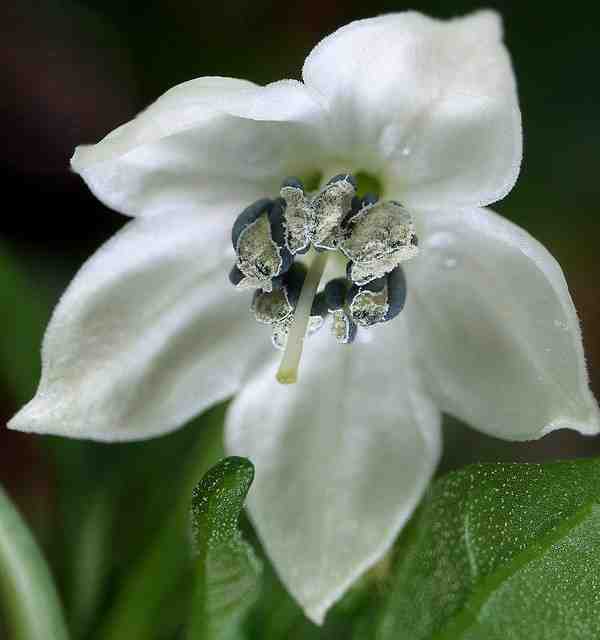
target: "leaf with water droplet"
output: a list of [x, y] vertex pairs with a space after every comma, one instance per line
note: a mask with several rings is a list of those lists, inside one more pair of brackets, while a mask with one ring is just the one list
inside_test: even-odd
[[386, 640], [406, 637], [412, 640], [500, 640], [525, 637], [529, 640], [592, 640], [600, 636], [600, 460], [582, 460], [547, 464], [491, 464], [474, 466], [450, 474], [436, 483], [397, 545], [393, 568], [373, 622], [371, 637]]
[[222, 460], [206, 474], [193, 493], [191, 511], [193, 541], [196, 549], [196, 586], [191, 608], [191, 617], [188, 632], [188, 640], [230, 640], [243, 638], [242, 626], [245, 616], [258, 597], [262, 570], [262, 566], [252, 548], [243, 540], [238, 523], [243, 504], [254, 478], [254, 468], [251, 462], [245, 458], [231, 457]]

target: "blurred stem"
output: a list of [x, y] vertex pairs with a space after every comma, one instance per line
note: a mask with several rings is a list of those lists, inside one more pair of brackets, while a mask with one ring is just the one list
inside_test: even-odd
[[[194, 487], [216, 460], [223, 456], [222, 434], [223, 422], [221, 411], [215, 419], [207, 420], [197, 445], [189, 455], [183, 483], [173, 489], [179, 493], [174, 498], [174, 507], [171, 515], [159, 530], [153, 543], [141, 560], [124, 579], [112, 609], [108, 613], [104, 625], [97, 637], [103, 640], [149, 640], [157, 637], [157, 629], [163, 618], [161, 606], [165, 599], [176, 590], [186, 572], [192, 570], [192, 561], [188, 525], [189, 505]], [[160, 469], [157, 469], [157, 482], [160, 482]]]
[[73, 543], [73, 561], [71, 569], [70, 594], [68, 605], [70, 625], [75, 637], [83, 637], [90, 626], [109, 567], [107, 560], [110, 549], [110, 539], [113, 520], [109, 494], [102, 489], [92, 497], [89, 506], [81, 520], [78, 534]]
[[5, 610], [13, 640], [68, 640], [68, 634], [60, 602], [46, 563], [34, 539], [23, 520], [4, 491], [0, 488], [0, 590], [2, 608]]

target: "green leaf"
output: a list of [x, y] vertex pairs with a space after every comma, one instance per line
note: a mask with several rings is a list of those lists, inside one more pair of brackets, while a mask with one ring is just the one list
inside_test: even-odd
[[46, 563], [36, 543], [23, 520], [2, 489], [0, 488], [0, 604], [6, 615], [14, 640], [67, 640], [68, 635], [60, 603]]
[[253, 550], [242, 538], [238, 523], [243, 504], [254, 477], [254, 468], [251, 462], [243, 458], [231, 457], [221, 461], [210, 470], [196, 488], [193, 495], [191, 512], [193, 537], [197, 552], [196, 592], [192, 604], [192, 612], [188, 638], [192, 640], [227, 640], [242, 637], [241, 624], [250, 607], [254, 604], [259, 593], [261, 573], [261, 565]]
[[591, 640], [600, 637], [600, 459], [546, 464], [488, 464], [465, 468], [438, 481], [399, 542], [389, 583], [389, 590], [379, 609], [374, 636], [379, 640], [406, 638], [413, 640], [505, 640], [511, 638], [533, 640]]

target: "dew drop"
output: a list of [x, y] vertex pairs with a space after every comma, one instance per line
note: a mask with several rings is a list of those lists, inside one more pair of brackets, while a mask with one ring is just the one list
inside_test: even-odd
[[444, 260], [444, 267], [448, 269], [453, 269], [457, 266], [457, 262], [456, 258], [452, 257], [449, 257]]
[[554, 321], [554, 326], [559, 329], [566, 331], [568, 330], [568, 326], [566, 322], [557, 319], [555, 320]]

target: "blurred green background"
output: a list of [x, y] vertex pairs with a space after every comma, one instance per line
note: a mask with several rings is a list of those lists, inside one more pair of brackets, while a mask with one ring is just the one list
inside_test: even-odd
[[[128, 119], [172, 85], [202, 75], [243, 77], [262, 84], [285, 77], [298, 78], [305, 55], [325, 34], [354, 19], [411, 8], [440, 17], [462, 14], [480, 6], [477, 2], [378, 2], [368, 1], [305, 0], [302, 4], [255, 0], [222, 0], [213, 4], [199, 0], [46, 0], [45, 2], [7, 0], [0, 9], [0, 180], [4, 199], [0, 240], [0, 482], [22, 509], [52, 564], [77, 637], [135, 638], [171, 637], [182, 602], [175, 597], [184, 590], [181, 552], [167, 553], [181, 535], [175, 522], [186, 509], [178, 505], [218, 450], [218, 431], [223, 408], [215, 409], [179, 433], [148, 443], [109, 446], [11, 433], [3, 425], [33, 395], [39, 371], [39, 344], [53, 304], [84, 259], [126, 221], [93, 198], [78, 176], [69, 173], [68, 161], [76, 144], [94, 142]], [[562, 263], [583, 327], [585, 346], [594, 390], [600, 396], [599, 202], [600, 84], [598, 81], [600, 10], [595, 2], [570, 2], [568, 5], [531, 1], [488, 2], [504, 15], [506, 40], [514, 60], [524, 118], [525, 160], [516, 189], [495, 208], [539, 238]], [[507, 444], [474, 433], [462, 425], [448, 420], [442, 472], [476, 460], [541, 460], [594, 455], [600, 452], [600, 440], [558, 431], [537, 443]], [[160, 629], [148, 629], [148, 621], [135, 619], [136, 601], [163, 607], [169, 599], [180, 604], [161, 609], [169, 612]], [[159, 590], [144, 585], [147, 576], [170, 576]], [[134, 626], [119, 630], [125, 618]], [[108, 620], [98, 632], [98, 619]]]

